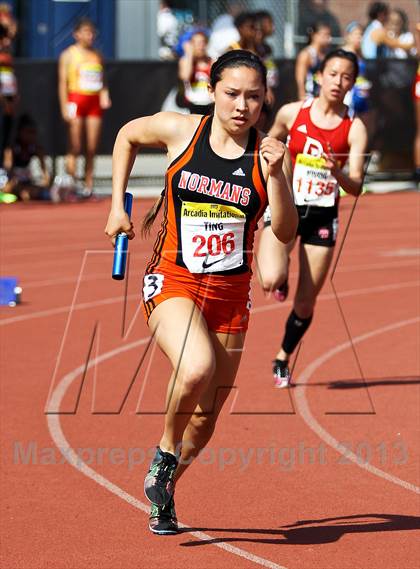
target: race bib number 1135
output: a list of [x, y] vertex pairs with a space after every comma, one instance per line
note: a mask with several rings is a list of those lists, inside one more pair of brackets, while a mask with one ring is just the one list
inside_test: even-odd
[[293, 188], [294, 198], [296, 205], [314, 205], [324, 207], [333, 207], [338, 193], [338, 184], [335, 178], [331, 174], [330, 170], [325, 165], [325, 160], [322, 158], [309, 156], [302, 154], [297, 154], [293, 175]]

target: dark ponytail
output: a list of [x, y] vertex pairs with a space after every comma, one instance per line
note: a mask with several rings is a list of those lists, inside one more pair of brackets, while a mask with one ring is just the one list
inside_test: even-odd
[[164, 200], [164, 194], [165, 190], [163, 190], [160, 196], [146, 214], [143, 219], [141, 227], [141, 234], [143, 238], [149, 237], [151, 230], [152, 226], [161, 208], [162, 204]]

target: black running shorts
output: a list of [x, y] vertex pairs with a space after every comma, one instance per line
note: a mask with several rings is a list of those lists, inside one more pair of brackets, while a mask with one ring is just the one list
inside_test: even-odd
[[[299, 215], [299, 222], [297, 232], [297, 236], [301, 236], [301, 243], [305, 243], [325, 247], [333, 247], [336, 243], [338, 228], [338, 210], [336, 206], [327, 208], [314, 206], [297, 206], [297, 210]], [[264, 214], [264, 227], [271, 225], [271, 213], [268, 206]]]

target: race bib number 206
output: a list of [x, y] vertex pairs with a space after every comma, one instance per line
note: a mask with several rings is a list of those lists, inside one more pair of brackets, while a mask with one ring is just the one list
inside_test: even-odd
[[302, 154], [297, 154], [293, 175], [293, 192], [296, 205], [314, 205], [324, 207], [333, 207], [337, 196], [338, 186], [336, 179], [332, 176], [330, 171], [325, 165], [325, 160], [322, 158], [309, 156]]
[[181, 213], [182, 258], [186, 266], [191, 273], [206, 273], [227, 271], [240, 267], [243, 263], [243, 250], [244, 230], [246, 218], [244, 213], [237, 208], [225, 205], [187, 202], [183, 202]]

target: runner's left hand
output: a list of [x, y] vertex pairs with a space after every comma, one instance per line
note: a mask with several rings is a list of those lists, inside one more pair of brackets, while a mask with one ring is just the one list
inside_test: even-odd
[[340, 168], [339, 164], [334, 155], [331, 147], [329, 145], [329, 152], [327, 153], [322, 153], [322, 157], [323, 157], [326, 163], [325, 166], [330, 170], [332, 175], [334, 176], [339, 170], [340, 172]]

